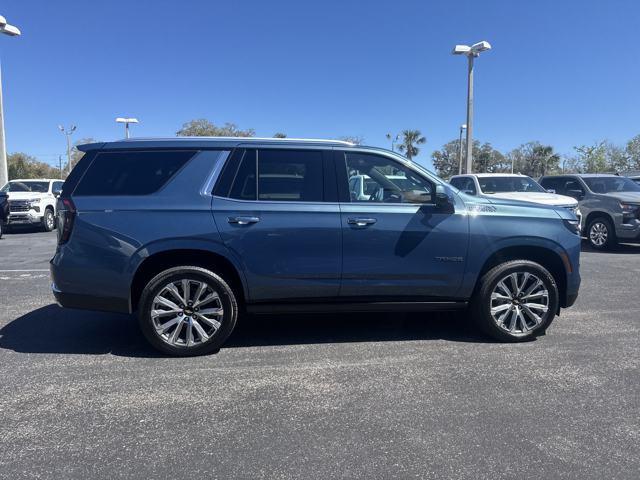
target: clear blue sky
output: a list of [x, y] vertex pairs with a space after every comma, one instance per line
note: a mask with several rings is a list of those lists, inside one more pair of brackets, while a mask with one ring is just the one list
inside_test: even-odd
[[621, 144], [640, 131], [640, 64], [639, 60], [640, 2], [635, 0], [437, 1], [263, 1], [61, 0], [55, 1], [3, 0], [0, 13], [24, 32], [21, 38], [0, 37], [0, 57], [3, 65], [7, 151], [25, 151], [53, 164], [65, 149], [64, 138], [57, 129], [58, 123], [78, 125], [76, 139], [86, 137], [109, 141], [123, 136], [122, 127], [114, 123], [115, 116], [137, 116], [143, 122], [133, 129], [138, 136], [171, 136], [187, 120], [204, 117], [218, 123], [230, 121], [268, 137], [279, 130], [296, 137], [364, 136], [366, 144], [388, 146], [384, 133], [419, 128], [428, 140], [417, 160], [429, 166], [431, 152], [455, 137], [465, 117], [466, 61], [449, 53], [454, 44], [489, 40], [494, 49], [478, 58], [476, 72], [475, 137], [505, 151], [532, 139], [554, 145], [560, 153], [571, 153], [572, 146], [606, 138]]

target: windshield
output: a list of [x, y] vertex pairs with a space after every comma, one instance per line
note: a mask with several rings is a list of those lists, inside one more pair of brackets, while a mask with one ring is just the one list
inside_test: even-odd
[[479, 177], [478, 179], [481, 191], [486, 194], [506, 192], [545, 192], [544, 188], [532, 179], [528, 177], [495, 177]]
[[4, 186], [1, 191], [6, 192], [31, 192], [44, 193], [48, 192], [49, 182], [39, 181], [11, 181]]
[[583, 179], [591, 191], [595, 193], [629, 192], [640, 192], [640, 186], [630, 179], [625, 177], [587, 177]]

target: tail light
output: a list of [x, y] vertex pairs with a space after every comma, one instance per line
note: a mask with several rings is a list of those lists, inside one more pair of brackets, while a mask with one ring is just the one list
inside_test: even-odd
[[73, 227], [76, 214], [76, 209], [73, 201], [69, 198], [58, 199], [57, 206], [57, 220], [58, 224], [57, 235], [58, 245], [61, 245], [65, 243], [69, 240]]

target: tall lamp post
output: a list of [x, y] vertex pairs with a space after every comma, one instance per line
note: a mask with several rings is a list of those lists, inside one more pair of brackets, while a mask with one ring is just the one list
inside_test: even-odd
[[[4, 131], [4, 124], [3, 105], [2, 92], [1, 69], [0, 71], [0, 186], [3, 186], [8, 180], [8, 170], [6, 152], [6, 147]], [[16, 27], [7, 23], [5, 17], [0, 15], [0, 33], [10, 36], [18, 36], [21, 34], [20, 30]]]
[[66, 136], [67, 148], [68, 171], [69, 174], [72, 170], [71, 159], [71, 144], [70, 137], [75, 131], [77, 127], [72, 125], [68, 130], [61, 125], [57, 126], [61, 132]]
[[398, 141], [400, 137], [400, 134], [396, 134], [394, 137], [391, 133], [387, 133], [385, 137], [389, 140], [391, 140], [391, 147], [392, 151], [395, 151], [395, 145]]
[[134, 118], [127, 118], [119, 117], [114, 120], [118, 123], [124, 123], [125, 125], [125, 138], [129, 139], [130, 137], [129, 124], [133, 123], [135, 124], [139, 123], [138, 119]]
[[462, 139], [462, 135], [464, 130], [466, 130], [467, 126], [466, 124], [462, 124], [461, 126], [460, 124], [459, 141], [459, 150], [458, 159], [459, 167], [458, 174], [461, 175], [462, 173], [462, 158], [463, 154]]
[[463, 45], [456, 45], [451, 54], [458, 55], [465, 55], [468, 59], [468, 81], [467, 102], [466, 157], [466, 173], [472, 173], [472, 138], [473, 116], [473, 72], [474, 60], [480, 53], [491, 49], [491, 45], [485, 41], [481, 41], [471, 46]]

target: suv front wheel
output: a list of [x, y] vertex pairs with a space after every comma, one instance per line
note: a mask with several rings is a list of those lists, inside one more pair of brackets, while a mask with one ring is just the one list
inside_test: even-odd
[[225, 280], [214, 272], [195, 266], [181, 266], [169, 269], [155, 276], [147, 285], [142, 293], [139, 310], [139, 321], [143, 334], [154, 347], [167, 354], [178, 356], [192, 356], [213, 353], [220, 349], [235, 327], [238, 309], [235, 295]]
[[558, 311], [559, 295], [556, 282], [552, 275], [540, 264], [526, 260], [515, 260], [503, 263], [493, 268], [482, 277], [479, 287], [473, 297], [470, 305], [474, 319], [479, 328], [491, 337], [501, 341], [516, 342], [528, 340], [545, 332]]
[[589, 222], [587, 229], [587, 236], [591, 247], [598, 250], [603, 250], [612, 248], [616, 244], [615, 231], [611, 222], [606, 217], [598, 217]]

